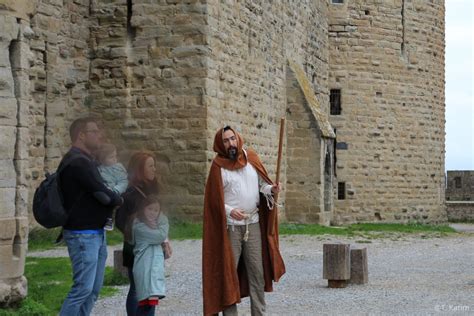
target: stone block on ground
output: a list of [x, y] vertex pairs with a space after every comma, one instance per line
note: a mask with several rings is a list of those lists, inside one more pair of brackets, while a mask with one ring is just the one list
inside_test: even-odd
[[350, 283], [353, 284], [368, 284], [368, 265], [367, 248], [361, 248], [357, 249], [350, 249], [351, 272]]
[[121, 250], [115, 250], [114, 253], [114, 264], [113, 266], [115, 271], [116, 271], [126, 278], [128, 278], [128, 272], [127, 267], [124, 267], [123, 264], [123, 251]]
[[350, 244], [334, 243], [336, 244], [323, 244], [323, 278], [328, 280], [328, 287], [333, 288], [343, 288], [347, 286], [347, 282], [350, 278]]

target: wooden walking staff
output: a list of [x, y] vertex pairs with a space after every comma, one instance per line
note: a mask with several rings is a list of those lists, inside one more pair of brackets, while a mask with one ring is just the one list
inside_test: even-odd
[[[276, 177], [275, 184], [278, 185], [280, 181], [281, 160], [282, 160], [283, 138], [284, 136], [285, 118], [281, 118], [280, 125], [279, 145], [278, 150], [277, 162]], [[274, 198], [274, 209], [277, 210], [277, 211], [275, 215], [275, 219], [277, 226], [278, 224], [278, 209], [277, 209], [278, 197], [279, 193], [275, 193]], [[271, 235], [274, 235], [274, 229], [275, 225], [271, 225]]]

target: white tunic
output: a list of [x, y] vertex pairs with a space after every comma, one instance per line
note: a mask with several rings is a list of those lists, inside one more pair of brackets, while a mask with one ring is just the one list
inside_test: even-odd
[[[273, 187], [259, 176], [255, 168], [249, 163], [244, 167], [236, 170], [228, 170], [221, 167], [221, 172], [223, 184], [225, 209], [226, 211], [228, 225], [243, 225], [257, 223], [259, 220], [259, 215], [255, 210], [259, 205], [259, 192], [260, 192], [266, 195], [271, 195], [271, 188]], [[253, 213], [248, 220], [236, 220], [231, 217], [230, 216], [231, 211], [236, 208], [242, 210], [246, 213], [250, 214]]]

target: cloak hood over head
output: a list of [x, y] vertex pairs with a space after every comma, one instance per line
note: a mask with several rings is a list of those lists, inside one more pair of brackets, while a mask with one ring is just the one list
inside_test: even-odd
[[234, 170], [242, 168], [246, 166], [247, 162], [247, 157], [243, 150], [244, 141], [241, 135], [232, 128], [230, 126], [228, 129], [234, 132], [237, 139], [238, 144], [237, 153], [237, 160], [231, 160], [228, 156], [228, 154], [223, 141], [224, 128], [220, 128], [216, 133], [214, 140], [213, 149], [217, 154], [214, 160], [220, 167], [226, 169], [230, 170]]

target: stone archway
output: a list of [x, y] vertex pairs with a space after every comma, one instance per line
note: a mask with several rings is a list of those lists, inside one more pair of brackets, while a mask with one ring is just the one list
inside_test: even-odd
[[286, 176], [286, 196], [285, 211], [286, 219], [291, 222], [314, 223], [329, 225], [332, 215], [332, 189], [334, 173], [332, 152], [334, 133], [323, 113], [318, 110], [319, 106], [309, 83], [302, 69], [294, 63], [290, 62], [286, 74], [287, 114], [287, 136], [286, 157], [287, 161]]

